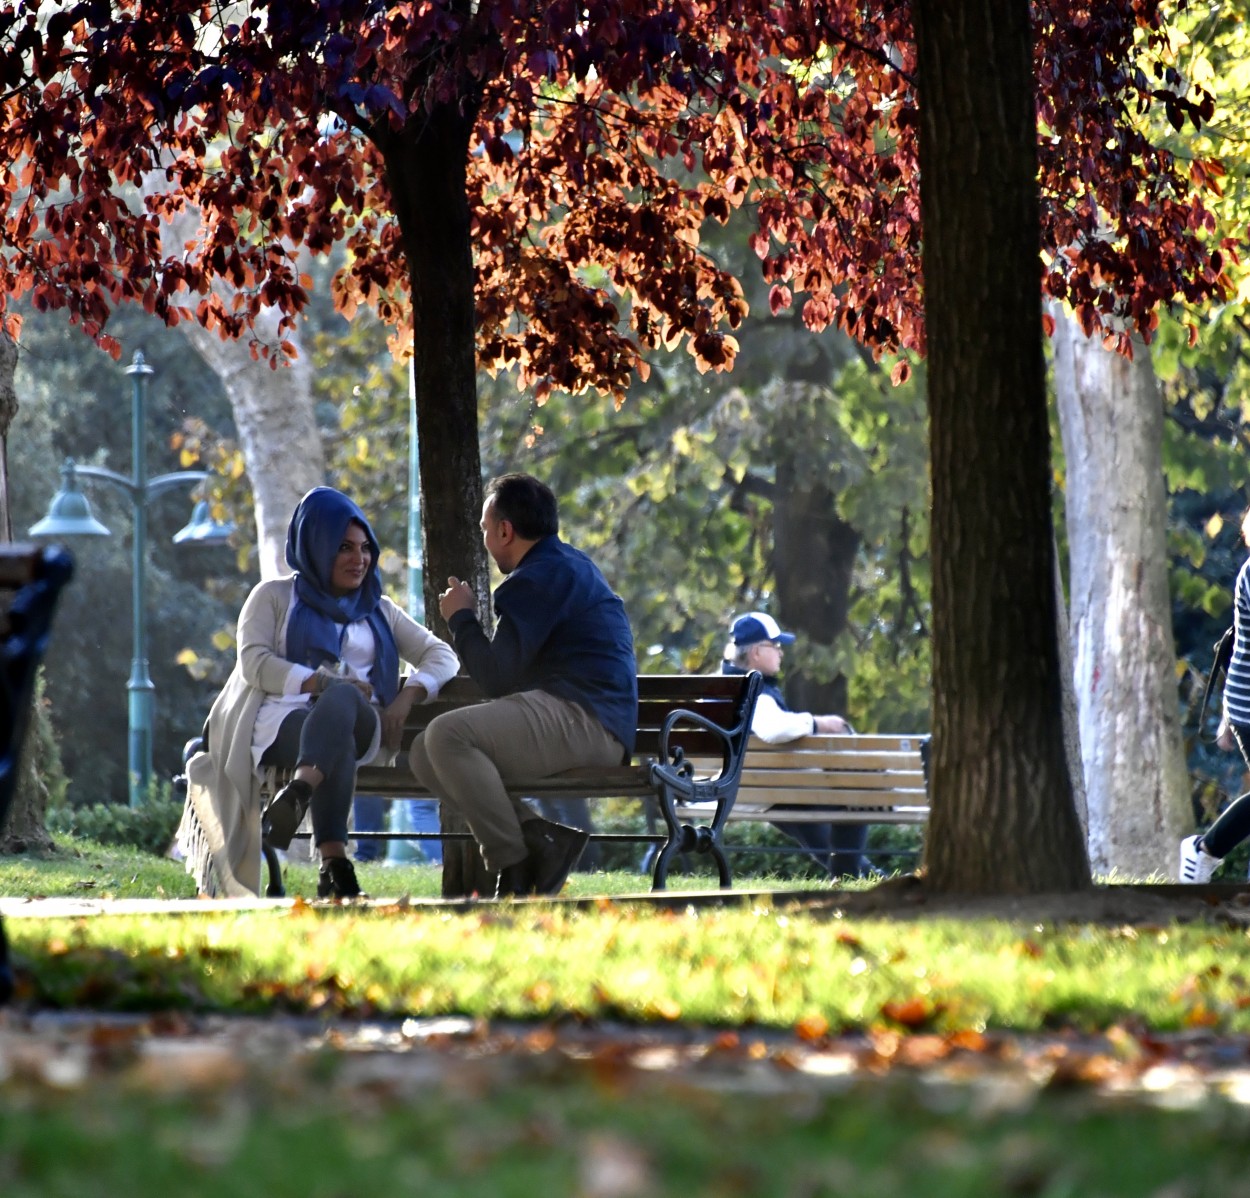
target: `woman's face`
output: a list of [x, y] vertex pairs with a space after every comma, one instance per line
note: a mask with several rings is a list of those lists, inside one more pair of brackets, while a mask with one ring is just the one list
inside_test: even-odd
[[358, 589], [370, 567], [372, 554], [367, 535], [360, 525], [354, 522], [349, 524], [335, 557], [329, 582], [329, 591], [336, 596], [344, 596]]

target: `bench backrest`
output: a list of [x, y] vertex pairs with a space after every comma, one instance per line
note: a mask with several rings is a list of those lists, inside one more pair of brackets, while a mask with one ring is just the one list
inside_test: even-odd
[[871, 735], [826, 735], [810, 736], [776, 745], [752, 738], [748, 746], [737, 799], [738, 805], [793, 804], [808, 806], [842, 805], [859, 808], [926, 807], [928, 803], [924, 757], [925, 736], [875, 734]]

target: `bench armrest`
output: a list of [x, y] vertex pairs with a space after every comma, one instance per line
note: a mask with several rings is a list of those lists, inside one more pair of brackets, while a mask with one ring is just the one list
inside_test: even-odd
[[[681, 745], [672, 742], [678, 730], [693, 728], [712, 735], [718, 743], [721, 759], [721, 768], [718, 777], [698, 784], [699, 790], [712, 791], [721, 784], [727, 784], [735, 794], [750, 734], [750, 727], [756, 702], [762, 685], [762, 677], [754, 670], [746, 679], [737, 711], [737, 722], [728, 729], [693, 710], [679, 709], [670, 712], [661, 725], [659, 740], [660, 758], [652, 764], [652, 778], [666, 779], [688, 793], [694, 793], [696, 766]], [[705, 758], [708, 754], [704, 751], [698, 755]]]

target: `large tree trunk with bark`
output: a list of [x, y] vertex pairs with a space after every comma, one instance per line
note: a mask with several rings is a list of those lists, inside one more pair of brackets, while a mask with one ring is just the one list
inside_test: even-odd
[[1147, 347], [1137, 340], [1131, 362], [1085, 337], [1074, 319], [1052, 304], [1056, 322], [1055, 379], [1066, 464], [1066, 513], [1070, 556], [1071, 644], [1089, 817], [1089, 851], [1093, 868], [1100, 873], [1115, 869], [1139, 878], [1172, 866], [1175, 845], [1192, 825], [1177, 692], [1166, 547], [1166, 493], [1162, 470], [1163, 403]]
[[934, 726], [931, 765], [931, 817], [925, 853], [929, 884], [938, 892], [1021, 894], [1080, 890], [1091, 881], [1064, 743], [1050, 495], [1051, 462], [1042, 347], [1036, 142], [1032, 88], [1030, 15], [1027, 0], [918, 0], [915, 6], [922, 122], [921, 156], [933, 511], [932, 521]]
[[[443, 637], [450, 636], [438, 609], [438, 596], [452, 575], [468, 583], [478, 598], [479, 617], [490, 628], [490, 573], [478, 522], [482, 499], [476, 380], [475, 301], [466, 177], [469, 141], [476, 113], [466, 103], [464, 107], [441, 106], [415, 117], [402, 134], [382, 143], [389, 185], [409, 267], [412, 302], [414, 399], [419, 452], [426, 622]], [[472, 841], [448, 841], [444, 848], [443, 894], [449, 897], [476, 893], [492, 896], [494, 883]], [[444, 812], [442, 826], [447, 831], [467, 831], [464, 822]]]
[[387, 176], [409, 266], [412, 305], [414, 398], [419, 449], [425, 605], [429, 625], [445, 637], [448, 633], [438, 610], [438, 596], [453, 575], [468, 583], [479, 598], [479, 612], [488, 628], [490, 575], [478, 523], [482, 493], [476, 382], [475, 297], [467, 185], [468, 146], [476, 113], [469, 107], [445, 105], [415, 117], [402, 133], [382, 142]]
[[15, 377], [18, 358], [18, 347], [5, 330], [0, 326], [0, 539], [7, 543], [12, 541], [12, 523], [10, 485], [7, 463], [7, 438], [12, 422], [18, 411]]

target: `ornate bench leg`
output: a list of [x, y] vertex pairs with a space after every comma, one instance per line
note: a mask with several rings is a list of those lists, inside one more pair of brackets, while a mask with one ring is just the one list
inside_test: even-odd
[[718, 805], [716, 817], [711, 826], [702, 825], [697, 827], [679, 823], [676, 813], [674, 796], [669, 786], [662, 784], [656, 799], [668, 833], [668, 839], [657, 854], [653, 875], [653, 891], [665, 890], [669, 866], [675, 854], [694, 852], [711, 855], [717, 866], [721, 889], [732, 889], [732, 873], [721, 841], [720, 830], [728, 816], [728, 805], [722, 800]]
[[699, 828], [700, 840], [703, 833], [707, 833], [707, 847], [703, 851], [710, 852], [717, 865], [721, 889], [732, 889], [732, 875], [728, 860], [719, 837], [712, 828]]

